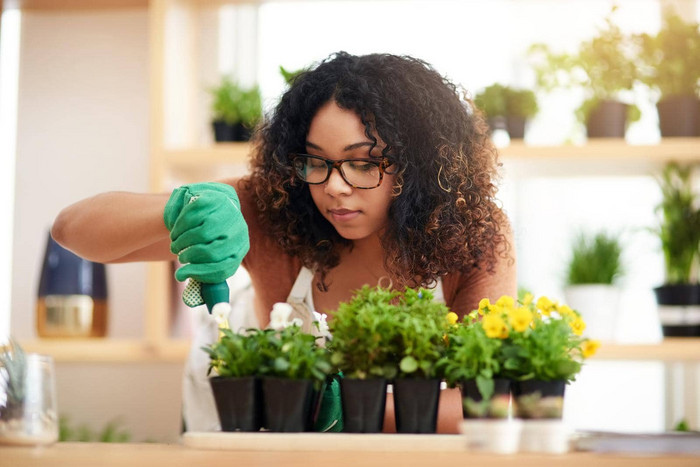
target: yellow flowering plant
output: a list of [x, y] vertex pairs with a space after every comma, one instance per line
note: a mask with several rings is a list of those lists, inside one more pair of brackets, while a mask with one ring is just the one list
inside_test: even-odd
[[471, 312], [467, 318], [479, 323], [487, 337], [501, 341], [500, 356], [502, 360], [501, 375], [516, 381], [534, 380], [549, 381], [562, 380], [568, 382], [575, 380], [575, 376], [580, 372], [582, 361], [595, 353], [600, 343], [581, 337], [586, 325], [579, 313], [567, 306], [553, 301], [544, 295], [535, 301], [531, 294], [526, 294], [521, 302], [509, 296], [503, 296], [492, 305], [488, 299], [481, 300], [478, 309]]

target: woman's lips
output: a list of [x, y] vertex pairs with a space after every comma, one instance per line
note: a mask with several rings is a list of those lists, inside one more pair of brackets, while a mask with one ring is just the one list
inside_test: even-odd
[[344, 209], [331, 209], [329, 211], [334, 221], [339, 222], [345, 222], [350, 221], [356, 218], [360, 213], [360, 211]]

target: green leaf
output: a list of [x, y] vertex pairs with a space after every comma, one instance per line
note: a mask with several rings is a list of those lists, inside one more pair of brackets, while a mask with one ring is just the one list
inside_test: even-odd
[[418, 363], [416, 359], [411, 356], [405, 356], [401, 361], [399, 366], [402, 372], [409, 374], [415, 372], [418, 368]]

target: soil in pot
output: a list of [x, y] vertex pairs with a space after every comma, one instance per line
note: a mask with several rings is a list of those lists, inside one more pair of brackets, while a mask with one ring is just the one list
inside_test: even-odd
[[366, 380], [343, 378], [340, 381], [343, 412], [344, 431], [355, 433], [382, 433], [385, 410], [387, 383], [386, 379], [370, 379]]
[[440, 379], [394, 379], [393, 388], [396, 431], [400, 433], [436, 433], [438, 405], [440, 394]]
[[616, 101], [601, 101], [598, 106], [591, 111], [587, 123], [587, 134], [588, 138], [624, 138], [625, 134], [627, 117], [627, 105]]
[[700, 99], [692, 95], [685, 96], [671, 96], [664, 99], [657, 103], [657, 109], [659, 116], [659, 124], [662, 137], [687, 137], [700, 136]]
[[564, 395], [566, 383], [564, 380], [545, 381], [537, 380], [528, 380], [526, 381], [517, 381], [513, 382], [513, 393], [517, 417], [525, 419], [561, 419], [562, 415]]
[[661, 286], [654, 289], [658, 308], [658, 313], [661, 324], [663, 335], [666, 337], [696, 337], [700, 336], [700, 284], [675, 284]]
[[228, 432], [237, 431], [258, 431], [261, 427], [263, 422], [262, 399], [261, 388], [259, 379], [252, 377], [233, 378], [229, 377], [214, 377], [209, 380], [211, 385], [222, 431]]
[[461, 386], [463, 405], [463, 418], [507, 418], [509, 414], [511, 394], [511, 380], [503, 378], [496, 378], [494, 381], [494, 392], [491, 398], [487, 403], [483, 403], [483, 398], [474, 379], [462, 381]]
[[262, 382], [263, 402], [265, 417], [265, 428], [274, 432], [298, 432], [313, 431], [313, 416], [315, 412], [315, 404], [318, 400], [317, 393], [313, 387], [313, 383], [309, 380], [297, 380], [269, 377], [265, 377]]

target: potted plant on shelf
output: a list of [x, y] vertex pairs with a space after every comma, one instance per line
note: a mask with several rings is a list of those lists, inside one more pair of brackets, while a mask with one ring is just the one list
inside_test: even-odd
[[547, 92], [557, 88], [579, 88], [584, 90], [586, 97], [584, 101], [576, 111], [577, 119], [586, 126], [588, 137], [623, 137], [627, 126], [640, 118], [641, 114], [638, 107], [633, 104], [630, 96], [637, 78], [637, 72], [634, 57], [634, 43], [631, 37], [623, 34], [617, 25], [612, 22], [612, 13], [605, 18], [605, 27], [600, 30], [597, 36], [580, 44], [577, 52], [573, 54], [553, 52], [548, 45], [539, 43], [531, 46], [528, 53], [536, 74], [538, 86]]
[[341, 303], [329, 325], [330, 331], [333, 337], [328, 346], [331, 353], [331, 363], [344, 374], [340, 381], [343, 413], [344, 431], [349, 432], [378, 433], [382, 431], [385, 411], [387, 384], [398, 372], [398, 364], [392, 342], [386, 337], [393, 335], [398, 325], [397, 309], [394, 303], [397, 293], [383, 288], [364, 286], [353, 297], [349, 302]]
[[692, 167], [671, 163], [666, 165], [658, 182], [661, 189], [662, 199], [656, 210], [661, 214], [660, 223], [656, 231], [661, 242], [665, 265], [665, 284], [654, 289], [658, 306], [658, 311], [664, 336], [700, 336], [700, 322], [694, 310], [700, 305], [700, 285], [697, 278], [700, 238], [700, 214], [692, 181]]
[[213, 99], [211, 104], [212, 120], [212, 125], [214, 129], [215, 141], [219, 142], [232, 141], [247, 141], [250, 137], [251, 131], [262, 117], [262, 108], [260, 92], [258, 86], [247, 89], [241, 88], [230, 76], [223, 76], [219, 85], [209, 90]]
[[398, 372], [393, 384], [394, 405], [397, 432], [410, 433], [434, 433], [436, 429], [438, 404], [440, 395], [440, 385], [442, 377], [438, 363], [444, 354], [446, 344], [445, 339], [448, 325], [447, 316], [449, 309], [443, 304], [434, 302], [432, 292], [422, 288], [417, 289], [407, 288], [398, 298], [397, 309], [397, 325], [393, 332], [387, 335], [387, 342], [395, 350], [398, 363]]
[[567, 304], [581, 314], [587, 324], [585, 334], [590, 337], [603, 341], [613, 341], [615, 334], [615, 326], [620, 297], [620, 289], [615, 285], [623, 273], [622, 260], [622, 246], [619, 236], [602, 232], [590, 236], [580, 232], [573, 241], [571, 255], [566, 268], [566, 275], [564, 292]]
[[696, 22], [686, 22], [671, 10], [667, 9], [664, 13], [662, 27], [656, 35], [644, 34], [637, 35], [642, 82], [657, 90], [660, 96], [657, 106], [662, 137], [683, 136], [700, 136], [700, 100], [697, 95], [700, 90], [700, 25]]
[[526, 89], [517, 89], [496, 83], [485, 88], [475, 96], [474, 103], [486, 116], [492, 131], [496, 129], [506, 129], [511, 139], [523, 139], [526, 121], [537, 114], [538, 108], [534, 92]]

